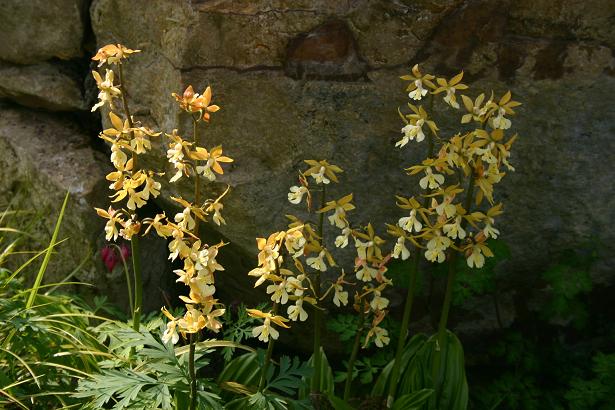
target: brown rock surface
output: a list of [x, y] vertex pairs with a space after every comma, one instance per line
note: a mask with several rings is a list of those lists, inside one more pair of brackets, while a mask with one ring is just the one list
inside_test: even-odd
[[[67, 242], [59, 246], [46, 273], [45, 282], [52, 283], [64, 280], [75, 268], [80, 267], [71, 280], [78, 280], [95, 285], [114, 302], [122, 305], [127, 304], [126, 286], [123, 271], [119, 268], [110, 273], [103, 268], [99, 253], [104, 244], [103, 220], [96, 215], [93, 206], [105, 208], [109, 201], [107, 197], [107, 182], [104, 177], [109, 168], [105, 155], [91, 148], [91, 137], [87, 135], [69, 118], [64, 118], [36, 111], [0, 105], [0, 197], [8, 199], [2, 206], [29, 212], [27, 218], [34, 218], [32, 237], [42, 242], [24, 244], [28, 250], [44, 249], [48, 244], [64, 195], [70, 191], [70, 198], [61, 229], [59, 239], [69, 238]], [[161, 282], [169, 278], [162, 273], [167, 271], [164, 241], [146, 240], [144, 246], [144, 284], [149, 291], [145, 305], [147, 309], [158, 309], [162, 301]], [[87, 294], [92, 290], [82, 287], [80, 293]]]
[[47, 60], [52, 58], [67, 59], [82, 57], [82, 42], [85, 29], [84, 24], [84, 17], [87, 12], [84, 0], [55, 0], [51, 1], [43, 0], [4, 0], [0, 5], [0, 59], [21, 64], [31, 64]]
[[85, 110], [86, 106], [82, 96], [81, 88], [78, 80], [62, 71], [62, 66], [45, 62], [34, 65], [24, 66], [5, 63], [0, 63], [0, 98], [6, 98], [25, 106], [45, 109], [51, 111], [74, 111]]
[[[585, 14], [576, 2], [537, 2], [539, 13], [532, 11], [533, 2], [431, 2], [341, 1], [320, 3], [295, 1], [257, 2], [181, 2], [150, 1], [147, 8], [120, 0], [95, 0], [92, 9], [93, 26], [99, 45], [116, 39], [145, 51], [127, 65], [131, 100], [138, 108], [144, 122], [169, 130], [181, 123], [180, 130], [191, 129], [168, 95], [192, 84], [199, 90], [210, 84], [214, 87], [214, 102], [222, 106], [205, 132], [206, 145], [224, 144], [225, 151], [237, 161], [212, 189], [218, 193], [228, 182], [232, 188], [224, 209], [229, 224], [218, 231], [236, 246], [244, 265], [251, 263], [245, 256], [254, 253], [254, 237], [284, 226], [284, 214], [294, 210], [285, 199], [288, 186], [295, 183], [296, 172], [305, 158], [326, 158], [345, 169], [338, 195], [354, 192], [358, 208], [354, 221], [371, 221], [382, 230], [383, 223], [400, 217], [393, 200], [394, 193], [415, 193], [416, 181], [404, 175], [403, 168], [422, 158], [422, 147], [413, 145], [399, 151], [393, 148], [402, 128], [395, 109], [406, 101], [399, 75], [405, 74], [413, 63], [422, 62], [427, 69], [449, 75], [464, 69], [473, 94], [480, 90], [502, 92], [509, 88], [523, 104], [513, 123], [520, 136], [512, 157], [517, 170], [506, 177], [497, 195], [505, 204], [506, 213], [499, 226], [514, 255], [510, 267], [516, 284], [531, 283], [531, 275], [547, 266], [552, 255], [595, 237], [604, 245], [604, 263], [592, 272], [597, 280], [613, 281], [608, 264], [614, 262], [613, 233], [604, 227], [615, 218], [610, 180], [615, 130], [612, 96], [615, 88], [612, 36], [604, 23], [613, 19], [612, 1], [593, 1]], [[346, 62], [361, 76], [338, 76]], [[148, 161], [156, 167], [164, 168], [162, 151]], [[241, 282], [247, 268], [225, 272]], [[444, 132], [452, 132], [454, 123], [446, 119], [440, 121]], [[435, 116], [441, 116], [442, 106], [436, 105]], [[189, 191], [189, 185], [179, 186], [179, 192]], [[115, 22], [119, 18], [128, 23], [118, 26]], [[588, 212], [588, 203], [599, 208]], [[141, 18], [144, 24], [131, 24]]]
[[[193, 84], [198, 91], [212, 84], [215, 102], [223, 107], [204, 132], [206, 145], [224, 144], [225, 152], [237, 160], [219, 182], [207, 187], [215, 194], [231, 184], [224, 210], [228, 226], [210, 228], [208, 235], [227, 239], [233, 244], [225, 249], [227, 271], [221, 276], [226, 299], [255, 296], [245, 274], [254, 262], [254, 237], [283, 227], [285, 213], [298, 211], [286, 202], [286, 194], [305, 158], [327, 158], [346, 170], [336, 194], [354, 193], [358, 208], [353, 219], [380, 227], [400, 216], [393, 199], [394, 193], [415, 193], [416, 181], [404, 175], [403, 168], [421, 159], [423, 148], [413, 144], [401, 150], [393, 148], [402, 128], [395, 109], [407, 101], [399, 78], [415, 63], [449, 76], [463, 69], [473, 97], [480, 90], [502, 92], [509, 88], [523, 104], [512, 124], [520, 135], [512, 160], [518, 171], [508, 174], [497, 194], [506, 207], [499, 227], [513, 254], [507, 281], [517, 289], [534, 285], [536, 276], [559, 252], [590, 240], [600, 244], [601, 261], [592, 273], [597, 283], [613, 283], [614, 235], [608, 227], [615, 218], [611, 179], [614, 156], [615, 30], [615, 2], [608, 0], [560, 0], [478, 1], [298, 0], [248, 1], [93, 0], [89, 13], [98, 46], [115, 41], [144, 51], [126, 64], [128, 95], [137, 117], [147, 125], [167, 131], [179, 126], [181, 132], [190, 132], [189, 120], [180, 114], [170, 94]], [[52, 116], [33, 111], [3, 107], [0, 118], [1, 192], [14, 192], [23, 181], [31, 181], [34, 202], [57, 206], [65, 189], [80, 182], [78, 219], [67, 225], [80, 244], [69, 252], [70, 261], [100, 245], [99, 226], [88, 207], [107, 204], [106, 188], [97, 189], [107, 159], [91, 148], [92, 139], [61, 114]], [[1, 6], [12, 12], [0, 14], [0, 60], [12, 62], [0, 65], [0, 94], [18, 103], [51, 110], [82, 110], [79, 83], [58, 73], [56, 59], [78, 59], [84, 46], [83, 1], [20, 2], [12, 0]], [[163, 259], [151, 270], [150, 292], [157, 292], [158, 279], [170, 275]], [[454, 131], [453, 120], [441, 117], [444, 108], [436, 103], [434, 112], [444, 133]], [[146, 161], [155, 168], [167, 171], [162, 146]], [[492, 317], [471, 317], [484, 325], [464, 325], [459, 328], [492, 327]], [[172, 192], [188, 193], [190, 184], [179, 184]], [[88, 169], [81, 179], [74, 176], [74, 167]], [[30, 116], [40, 119], [38, 127], [28, 123]], [[504, 316], [514, 321], [513, 306]], [[54, 187], [54, 195], [45, 195], [48, 186]], [[92, 269], [90, 279], [101, 273]], [[16, 69], [15, 63], [31, 65]]]

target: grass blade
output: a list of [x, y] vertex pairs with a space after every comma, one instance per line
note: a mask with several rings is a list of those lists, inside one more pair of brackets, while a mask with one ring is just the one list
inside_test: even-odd
[[54, 229], [52, 236], [51, 241], [40, 268], [26, 305], [27, 308], [29, 308], [33, 305], [44, 275], [50, 260], [52, 252], [51, 253], [52, 245], [56, 242], [60, 228], [61, 223], [65, 212], [67, 203], [69, 198], [69, 192], [67, 192]]

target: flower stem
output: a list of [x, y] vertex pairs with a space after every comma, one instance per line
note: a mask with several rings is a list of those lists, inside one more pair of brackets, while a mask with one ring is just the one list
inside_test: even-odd
[[[267, 376], [267, 372], [270, 365], [273, 350], [275, 341], [271, 336], [269, 340], [265, 358], [261, 373], [258, 389], [259, 393], [264, 389], [266, 382]], [[272, 311], [273, 315], [276, 315], [278, 311], [278, 303], [274, 303]]]
[[[447, 284], [438, 329], [436, 350], [432, 367], [432, 379], [434, 387], [438, 392], [440, 382], [439, 375], [442, 351], [445, 345], [445, 336], [452, 296], [455, 279], [457, 271], [456, 267], [457, 259], [457, 252], [453, 248], [449, 249], [448, 264], [448, 273]], [[464, 206], [465, 210], [469, 215], [474, 195], [474, 174], [472, 173], [468, 179], [468, 185], [466, 189], [466, 196]], [[462, 229], [466, 224], [465, 218], [461, 223]]]
[[[194, 187], [195, 199], [195, 204], [198, 208], [200, 205], [200, 176], [196, 170], [196, 160], [194, 165], [195, 177]], [[198, 131], [198, 122], [193, 115], [193, 140], [195, 148], [200, 145], [200, 141]], [[194, 235], [198, 237], [199, 233], [199, 220], [198, 216], [195, 220]]]
[[[189, 364], [190, 382], [190, 410], [196, 410], [197, 402], [197, 381], [195, 369], [195, 349], [199, 334], [195, 333], [190, 336]], [[194, 203], [198, 208], [200, 205], [200, 177], [196, 169], [196, 160], [194, 166], [195, 176], [194, 181]], [[198, 120], [192, 115], [193, 125], [193, 141], [195, 149], [199, 146], [200, 143], [198, 129]], [[198, 237], [199, 233], [199, 225], [200, 221], [197, 215], [195, 219], [195, 223], [193, 231], [194, 236]]]
[[133, 294], [130, 276], [130, 271], [127, 264], [126, 260], [122, 254], [121, 248], [115, 244], [113, 245], [117, 250], [120, 256], [125, 274], [129, 301], [129, 305], [132, 313], [133, 319], [134, 317], [135, 305], [133, 299]]
[[197, 400], [197, 381], [195, 367], [195, 351], [196, 343], [198, 340], [198, 333], [190, 334], [189, 341], [190, 345], [189, 350], [189, 365], [190, 387], [190, 410], [196, 410]]
[[349, 400], [352, 381], [352, 377], [354, 372], [354, 366], [358, 353], [360, 347], [360, 343], [363, 332], [363, 328], [365, 319], [365, 311], [361, 300], [359, 321], [351, 354], [348, 364], [347, 374], [345, 384], [343, 399], [346, 403]]
[[401, 360], [406, 342], [415, 291], [417, 279], [418, 267], [420, 256], [420, 249], [417, 247], [413, 256], [412, 267], [410, 273], [410, 282], [408, 287], [400, 331], [400, 335], [397, 344], [395, 357], [391, 374], [388, 394], [387, 399], [387, 408], [391, 407], [395, 399], [401, 365]]
[[[134, 291], [133, 322], [133, 329], [139, 332], [141, 314], [142, 312], [142, 281], [139, 238], [136, 234], [131, 237], [131, 247], [134, 282]], [[121, 63], [118, 63], [120, 80], [121, 96], [124, 112], [130, 128], [134, 127], [126, 96], [125, 80]], [[132, 174], [137, 170], [137, 155], [132, 151]], [[131, 132], [131, 137], [134, 138], [134, 133]]]
[[[321, 354], [320, 356], [321, 344], [322, 316], [322, 310], [316, 307], [314, 314], [314, 338], [313, 340], [314, 370], [311, 387], [311, 393], [316, 394], [320, 393], [320, 384]], [[321, 278], [320, 271], [316, 271], [314, 283], [314, 296], [316, 300], [320, 300], [321, 286]], [[324, 240], [324, 212], [319, 214], [318, 230], [318, 234], [320, 238], [320, 245], [323, 246]], [[321, 198], [321, 210], [326, 204], [326, 187], [323, 183]]]

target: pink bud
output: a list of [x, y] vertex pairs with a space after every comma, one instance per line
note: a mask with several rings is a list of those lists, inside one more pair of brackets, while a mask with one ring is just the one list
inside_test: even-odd
[[109, 272], [113, 271], [114, 268], [118, 261], [118, 259], [115, 251], [112, 247], [106, 246], [101, 249], [101, 257], [105, 265]]
[[123, 260], [127, 260], [130, 256], [131, 255], [131, 251], [127, 244], [126, 243], [122, 243], [120, 247], [120, 253]]

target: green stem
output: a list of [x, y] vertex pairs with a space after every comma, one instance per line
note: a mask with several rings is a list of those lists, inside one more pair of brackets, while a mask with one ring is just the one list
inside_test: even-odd
[[[193, 333], [190, 338], [189, 362], [190, 384], [190, 410], [196, 410], [197, 402], [197, 379], [195, 369], [195, 351], [196, 343], [198, 340], [198, 333]], [[196, 170], [196, 161], [193, 162], [195, 174], [194, 181], [194, 193], [195, 197], [194, 202], [195, 206], [200, 206], [200, 177]], [[192, 115], [193, 125], [193, 139], [195, 150], [199, 145], [200, 143], [198, 131], [198, 120]], [[199, 225], [200, 221], [197, 215], [195, 218], [195, 225], [192, 233], [198, 238], [199, 232]]]
[[198, 333], [194, 333], [190, 335], [189, 360], [189, 365], [190, 387], [190, 410], [196, 410], [197, 400], [197, 381], [195, 367], [195, 351], [196, 343], [198, 339]]
[[[267, 349], [264, 363], [262, 368], [261, 373], [258, 390], [260, 393], [264, 389], [266, 382], [267, 376], [267, 372], [270, 365], [273, 350], [275, 341], [271, 336], [269, 340]], [[273, 315], [276, 315], [278, 311], [278, 303], [274, 303], [272, 311]]]
[[[140, 254], [140, 241], [138, 235], [133, 235], [131, 239], [131, 247], [134, 281], [135, 297], [133, 309], [133, 329], [139, 332], [141, 313], [142, 315], [142, 280]], [[126, 96], [125, 81], [121, 62], [119, 65], [119, 76], [120, 80], [121, 96], [124, 112], [130, 128], [134, 127]], [[137, 170], [137, 155], [132, 151], [132, 174]], [[132, 132], [131, 133], [131, 138], [135, 138]]]
[[139, 331], [142, 306], [142, 282], [140, 254], [140, 243], [139, 239], [136, 235], [131, 238], [131, 244], [132, 260], [135, 289], [135, 294], [133, 316], [133, 328], [135, 331]]
[[114, 244], [113, 245], [117, 250], [120, 256], [123, 266], [125, 274], [128, 293], [129, 303], [130, 308], [134, 319], [134, 315], [135, 307], [133, 299], [133, 294], [130, 276], [130, 271], [127, 264], [126, 259], [123, 257], [121, 249], [118, 245]]
[[359, 323], [357, 327], [357, 330], [348, 366], [343, 399], [346, 403], [349, 400], [353, 374], [354, 370], [354, 366], [358, 353], [360, 347], [360, 343], [363, 332], [363, 328], [365, 319], [365, 311], [361, 300]]
[[[196, 160], [194, 164], [195, 176], [194, 188], [195, 196], [195, 204], [197, 207], [200, 206], [200, 175], [196, 171]], [[200, 144], [199, 136], [198, 132], [197, 121], [193, 115], [193, 140], [195, 148]], [[199, 233], [199, 217], [195, 218], [195, 222], [194, 235], [198, 237]]]
[[[445, 334], [447, 325], [456, 273], [457, 252], [450, 247], [448, 261], [448, 274], [446, 291], [438, 328], [437, 345], [432, 370], [432, 380], [437, 391], [440, 383], [439, 376], [442, 349], [445, 347]], [[474, 195], [474, 174], [472, 173], [468, 179], [468, 185], [466, 189], [466, 196], [464, 206], [465, 210], [469, 215]], [[466, 226], [466, 220], [464, 219], [461, 224], [462, 229]]]
[[[313, 340], [314, 370], [311, 387], [311, 393], [316, 394], [320, 393], [320, 381], [321, 357], [320, 353], [321, 347], [322, 309], [316, 308], [314, 312], [314, 338]], [[320, 299], [321, 287], [321, 278], [320, 271], [316, 271], [315, 275], [315, 279], [313, 284], [314, 288], [314, 297], [317, 301]], [[323, 246], [324, 242], [324, 212], [319, 214], [318, 233], [320, 239], [320, 245]], [[321, 199], [321, 209], [325, 207], [326, 203], [326, 186], [323, 184]]]
[[416, 248], [413, 257], [413, 261], [412, 268], [410, 272], [410, 282], [408, 287], [400, 331], [400, 335], [397, 344], [395, 357], [391, 374], [388, 394], [387, 399], [387, 408], [390, 408], [394, 402], [398, 385], [397, 380], [398, 380], [401, 366], [401, 360], [405, 346], [408, 334], [409, 324], [412, 308], [418, 273], [418, 267], [420, 256], [420, 249]]
[[448, 272], [447, 285], [438, 329], [436, 350], [434, 354], [434, 360], [432, 366], [432, 382], [435, 390], [439, 391], [440, 383], [439, 376], [442, 352], [445, 345], [445, 335], [452, 297], [453, 290], [456, 273], [456, 268], [457, 252], [453, 250], [449, 251], [448, 266]]

